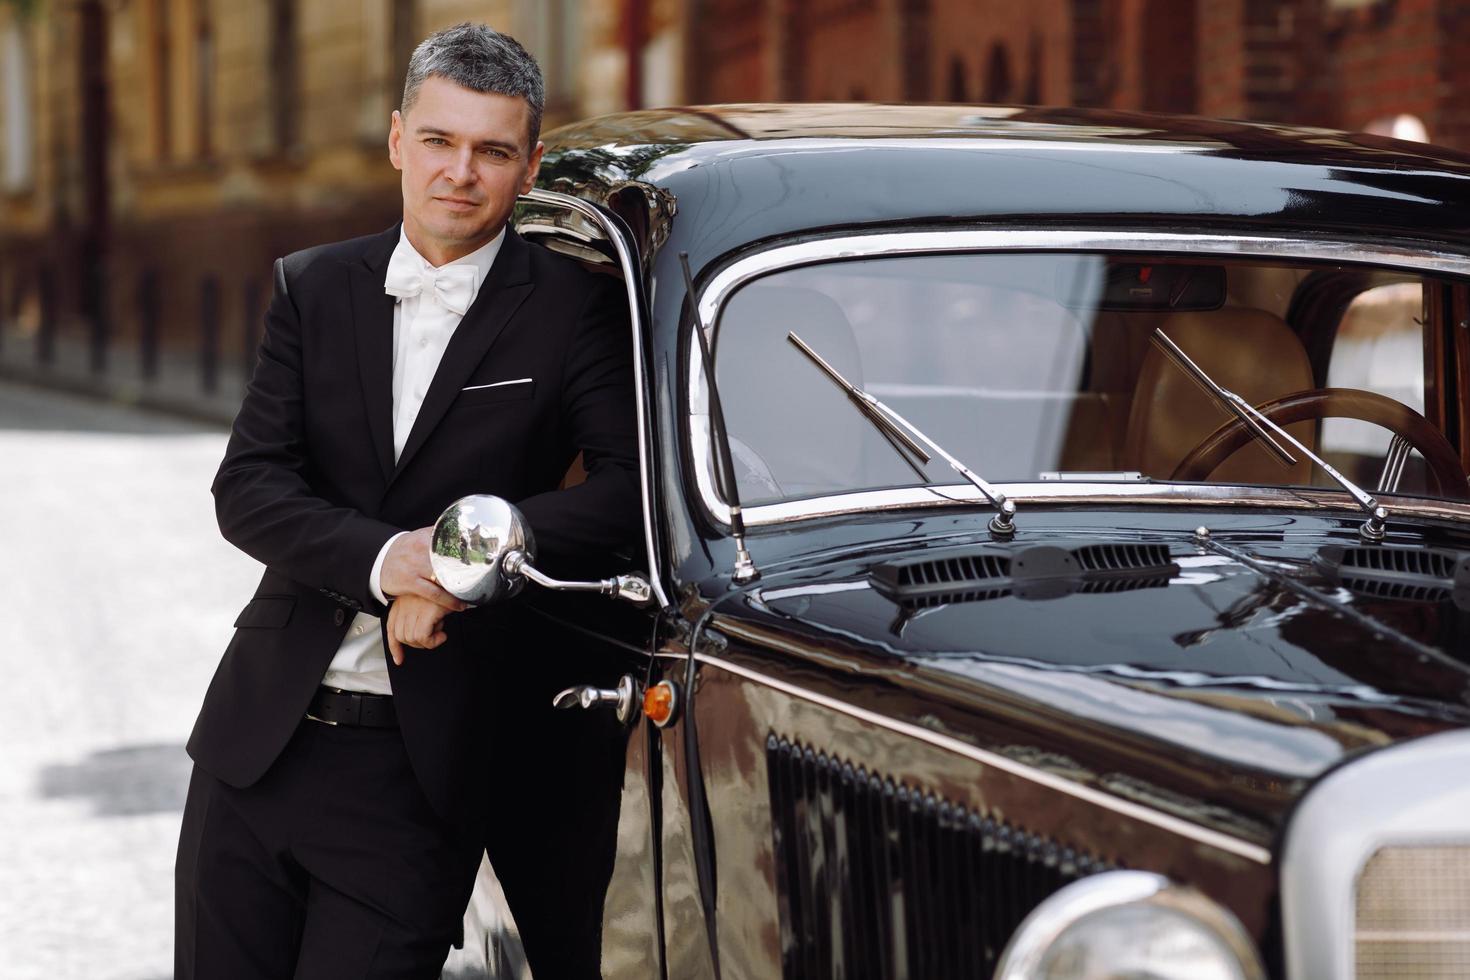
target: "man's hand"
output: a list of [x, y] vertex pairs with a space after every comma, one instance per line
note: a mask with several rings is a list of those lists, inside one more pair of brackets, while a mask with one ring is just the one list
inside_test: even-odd
[[395, 664], [401, 666], [405, 656], [405, 645], [430, 651], [445, 642], [447, 635], [442, 628], [443, 621], [451, 611], [432, 601], [413, 595], [405, 595], [395, 600], [390, 607], [387, 622], [387, 630], [389, 650]]
[[379, 585], [385, 596], [392, 597], [415, 596], [438, 605], [445, 611], [461, 611], [467, 608], [467, 604], [451, 595], [434, 581], [429, 557], [433, 528], [427, 527], [399, 536], [393, 543], [384, 559], [380, 572]]

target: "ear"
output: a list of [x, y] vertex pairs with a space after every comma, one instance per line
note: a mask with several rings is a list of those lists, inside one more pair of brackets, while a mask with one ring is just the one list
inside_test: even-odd
[[390, 161], [395, 169], [402, 171], [401, 149], [400, 145], [403, 137], [403, 118], [398, 110], [393, 110], [391, 117], [390, 131], [388, 135], [388, 153]]
[[520, 193], [525, 194], [534, 188], [539, 173], [539, 169], [545, 148], [543, 142], [538, 141], [529, 156], [527, 171], [520, 188]]

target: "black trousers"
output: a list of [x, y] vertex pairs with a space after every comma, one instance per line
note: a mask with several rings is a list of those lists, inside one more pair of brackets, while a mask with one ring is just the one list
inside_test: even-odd
[[437, 816], [423, 797], [397, 730], [335, 727], [304, 719], [283, 753], [259, 782], [245, 789], [232, 788], [195, 766], [187, 797], [176, 864], [175, 980], [435, 980], [458, 933], [480, 859], [481, 845]]
[[[486, 852], [503, 889], [520, 934], [532, 975], [538, 980], [595, 980], [601, 976], [603, 906], [614, 867], [628, 733], [609, 709], [560, 711], [551, 707], [553, 694], [573, 681], [614, 687], [621, 672], [618, 663], [601, 651], [581, 656], [558, 648], [559, 657], [541, 666], [522, 661], [487, 685], [491, 743], [501, 748], [495, 755], [493, 779], [506, 804], [491, 807], [483, 831]], [[521, 648], [537, 649], [528, 639]], [[541, 646], [557, 642], [542, 637]], [[646, 910], [623, 910], [635, 915]]]

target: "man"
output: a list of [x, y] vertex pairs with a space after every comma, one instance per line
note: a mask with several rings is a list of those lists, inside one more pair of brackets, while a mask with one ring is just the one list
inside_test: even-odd
[[[482, 26], [463, 24], [427, 38], [415, 51], [389, 138], [389, 159], [402, 174], [403, 222], [384, 234], [315, 248], [279, 259], [257, 366], [213, 487], [222, 534], [268, 567], [210, 686], [188, 747], [195, 762], [176, 861], [176, 979], [437, 977], [469, 896], [491, 807], [515, 807], [518, 799], [486, 799], [494, 768], [488, 701], [497, 660], [545, 654], [510, 648], [502, 609], [469, 610], [435, 584], [428, 559], [430, 527], [445, 506], [466, 493], [494, 493], [518, 502], [535, 533], [543, 562], [553, 565], [608, 551], [638, 536], [636, 441], [625, 304], [615, 286], [520, 238], [506, 225], [517, 196], [533, 187], [542, 152], [538, 137], [543, 100], [540, 70], [516, 41]], [[554, 490], [578, 450], [588, 477], [570, 490]]]

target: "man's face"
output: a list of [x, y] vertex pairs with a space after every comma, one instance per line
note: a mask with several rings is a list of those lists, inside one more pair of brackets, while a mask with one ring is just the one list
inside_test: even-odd
[[389, 138], [390, 161], [401, 172], [405, 228], [411, 243], [436, 266], [468, 254], [495, 236], [508, 219], [518, 195], [528, 192], [534, 185], [543, 149], [541, 142], [528, 148], [530, 106], [523, 98], [470, 90], [441, 77], [431, 76], [423, 82], [406, 116], [394, 111]]

